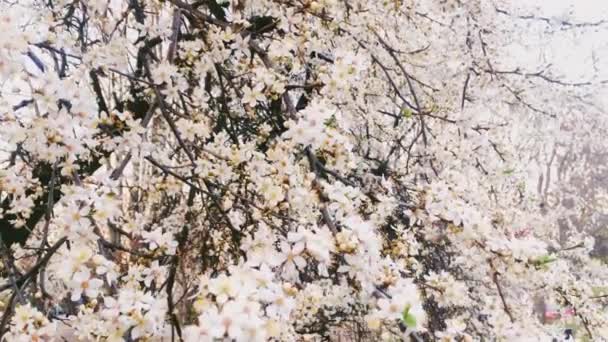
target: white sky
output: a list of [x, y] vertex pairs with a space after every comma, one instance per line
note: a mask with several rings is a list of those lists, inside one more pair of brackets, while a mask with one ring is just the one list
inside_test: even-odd
[[569, 29], [555, 32], [549, 36], [542, 34], [549, 28], [543, 21], [521, 20], [520, 25], [527, 25], [525, 31], [529, 33], [523, 38], [523, 42], [506, 47], [506, 53], [517, 65], [525, 61], [532, 71], [537, 71], [543, 65], [551, 64], [549, 71], [553, 76], [574, 82], [593, 81], [593, 76], [598, 77], [594, 80], [608, 80], [608, 0], [508, 0], [508, 4], [517, 9], [512, 13], [519, 15], [532, 15], [552, 19], [556, 21], [564, 20], [573, 23], [591, 23], [606, 20], [606, 24], [596, 27], [588, 27], [581, 29]]
[[571, 20], [584, 21], [597, 21], [608, 18], [608, 1], [604, 0], [510, 0], [515, 5], [530, 9], [532, 11], [534, 10], [546, 17], [555, 17], [568, 16]]

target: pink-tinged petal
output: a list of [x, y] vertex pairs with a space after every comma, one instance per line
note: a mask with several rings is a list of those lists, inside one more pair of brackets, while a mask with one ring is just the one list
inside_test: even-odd
[[564, 313], [565, 316], [574, 316], [576, 314], [574, 309], [573, 308], [569, 308], [565, 310]]
[[545, 318], [550, 319], [556, 319], [560, 317], [561, 316], [559, 312], [555, 311], [548, 311], [546, 312], [545, 313]]

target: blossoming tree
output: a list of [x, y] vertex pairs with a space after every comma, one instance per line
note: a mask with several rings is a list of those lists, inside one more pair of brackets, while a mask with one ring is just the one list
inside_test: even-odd
[[[109, 341], [246, 341], [328, 339], [347, 332], [368, 340], [514, 340], [564, 338], [563, 329], [584, 340], [608, 338], [605, 288], [608, 274], [600, 262], [589, 257], [594, 239], [577, 232], [561, 238], [557, 224], [562, 208], [547, 204], [548, 172], [537, 189], [529, 174], [532, 163], [551, 164], [560, 145], [604, 147], [601, 96], [606, 82], [597, 71], [580, 80], [568, 79], [543, 59], [523, 60], [512, 54], [514, 45], [563, 33], [578, 36], [605, 24], [532, 16], [507, 1], [220, 0], [6, 0], [0, 5], [1, 147], [0, 181], [1, 335], [8, 341], [92, 340]], [[546, 300], [563, 307], [561, 324], [548, 324]], [[585, 177], [587, 169], [573, 167], [567, 177]]]

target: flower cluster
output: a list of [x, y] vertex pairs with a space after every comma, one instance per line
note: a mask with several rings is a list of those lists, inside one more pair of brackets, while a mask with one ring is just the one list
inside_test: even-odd
[[[8, 341], [92, 340], [107, 341], [284, 341], [329, 339], [351, 333], [358, 340], [541, 340], [563, 335], [565, 325], [587, 340], [608, 338], [605, 310], [608, 275], [602, 262], [592, 257], [599, 242], [581, 231], [566, 230], [557, 223], [586, 211], [586, 200], [556, 189], [554, 182], [582, 184], [591, 176], [588, 166], [567, 167], [575, 146], [598, 146], [608, 127], [592, 113], [601, 101], [602, 73], [597, 67], [595, 80], [577, 82], [556, 78], [557, 71], [539, 61], [521, 61], [513, 56], [516, 46], [534, 33], [546, 38], [561, 31], [539, 33], [519, 21], [538, 21], [554, 28], [586, 30], [595, 25], [516, 14], [523, 9], [504, 1], [365, 1], [177, 0], [47, 1], [28, 0], [1, 4], [0, 84], [0, 303], [5, 314], [0, 325], [0, 335]], [[569, 312], [556, 318], [550, 312]], [[543, 167], [529, 167], [531, 159]]]

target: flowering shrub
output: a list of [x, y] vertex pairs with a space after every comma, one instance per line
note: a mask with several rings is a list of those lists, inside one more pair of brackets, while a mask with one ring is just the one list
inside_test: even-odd
[[[597, 71], [580, 82], [559, 77], [559, 70], [512, 56], [513, 46], [529, 38], [598, 28], [603, 23], [585, 23], [516, 14], [519, 9], [503, 1], [242, 0], [238, 1], [142, 0], [19, 0], [0, 4], [1, 147], [0, 198], [2, 336], [8, 341], [94, 340], [99, 341], [288, 341], [332, 338], [347, 328], [370, 340], [547, 340], [564, 337], [562, 325], [546, 324], [547, 311], [534, 303], [547, 299], [567, 308], [576, 338], [598, 341], [608, 337], [605, 287], [608, 277], [604, 264], [588, 256], [595, 242], [583, 232], [561, 236], [556, 225], [562, 208], [551, 204], [542, 177], [538, 189], [530, 180], [531, 161], [551, 164], [560, 143], [604, 149], [605, 124], [597, 113], [604, 82]], [[585, 177], [586, 169], [571, 169], [571, 177]]]

